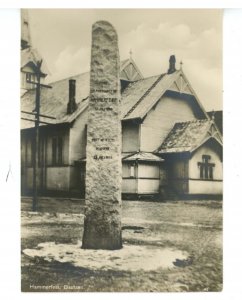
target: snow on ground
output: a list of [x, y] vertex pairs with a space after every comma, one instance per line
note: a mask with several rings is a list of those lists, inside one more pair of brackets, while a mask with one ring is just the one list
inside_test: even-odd
[[118, 250], [99, 250], [81, 249], [81, 243], [76, 245], [70, 244], [56, 244], [53, 242], [48, 242], [46, 243], [40, 243], [36, 249], [27, 249], [23, 250], [24, 254], [30, 257], [41, 257], [48, 261], [58, 261], [63, 263], [67, 262], [72, 264], [77, 267], [92, 269], [113, 270], [134, 271], [143, 270], [148, 271], [160, 268], [174, 268], [174, 263], [177, 259], [182, 260], [187, 258], [189, 254], [179, 250], [168, 248], [133, 245], [124, 245], [122, 249]]
[[[148, 220], [144, 219], [128, 218], [122, 218], [122, 222], [126, 224], [132, 225], [143, 224], [161, 224], [178, 226], [189, 227], [193, 227], [210, 228], [214, 228], [214, 225], [197, 224], [189, 222], [170, 222], [166, 221]], [[221, 225], [218, 229], [222, 229]]]
[[[73, 223], [78, 222], [78, 223], [83, 222], [84, 218], [84, 214], [56, 213], [52, 214], [48, 213], [38, 213], [28, 212], [26, 213], [22, 213], [23, 215], [22, 225], [28, 224], [33, 223], [31, 224], [36, 224], [41, 222], [44, 223], [56, 223], [56, 221], [67, 222]], [[138, 225], [161, 224], [178, 226], [189, 227], [212, 228], [214, 228], [214, 225], [198, 224], [190, 222], [174, 222], [158, 220], [149, 220], [137, 218], [123, 217], [122, 219], [122, 223], [126, 225], [133, 226]], [[222, 229], [222, 227], [217, 225], [218, 229]]]

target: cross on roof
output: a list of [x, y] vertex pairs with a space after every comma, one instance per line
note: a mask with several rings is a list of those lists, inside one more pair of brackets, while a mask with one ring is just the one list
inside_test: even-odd
[[215, 121], [215, 112], [213, 108], [212, 113], [211, 117], [213, 121], [214, 119]]
[[132, 59], [132, 55], [133, 53], [131, 48], [129, 52], [130, 58], [131, 59]]

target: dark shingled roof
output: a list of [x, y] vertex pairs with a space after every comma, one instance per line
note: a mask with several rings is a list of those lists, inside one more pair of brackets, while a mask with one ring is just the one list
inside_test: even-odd
[[[28, 65], [28, 64], [32, 62], [35, 66], [36, 65], [38, 61], [42, 60], [42, 58], [37, 49], [35, 49], [31, 47], [30, 47], [21, 51], [21, 69]], [[46, 74], [44, 75], [50, 74], [50, 73], [45, 62], [43, 61], [41, 66], [41, 70], [42, 74]]]
[[161, 162], [165, 160], [161, 158], [152, 153], [146, 152], [136, 152], [138, 153], [125, 154], [124, 152], [122, 160], [125, 161], [143, 161]]
[[[75, 76], [51, 83], [52, 89], [47, 89], [45, 88], [41, 89], [41, 103], [40, 110], [41, 114], [52, 116], [56, 118], [56, 120], [47, 119], [42, 117], [41, 120], [46, 122], [55, 124], [60, 123], [70, 122], [74, 121], [76, 117], [86, 109], [88, 105], [88, 100], [90, 85], [90, 73], [86, 72]], [[139, 118], [142, 119], [149, 111], [160, 99], [164, 93], [168, 90], [176, 79], [181, 75], [182, 71], [180, 70], [170, 74], [163, 74], [146, 78], [130, 83], [127, 88], [123, 92], [121, 98], [121, 116], [122, 120], [127, 120]], [[67, 115], [67, 105], [69, 97], [69, 79], [76, 79], [76, 97], [77, 109], [72, 115]], [[21, 110], [28, 111], [33, 111], [35, 102], [35, 90], [30, 90], [21, 97]], [[21, 125], [22, 129], [35, 126], [33, 122], [22, 120]]]
[[[89, 94], [90, 84], [90, 73], [86, 72], [79, 75], [51, 83], [52, 89], [41, 88], [41, 98], [40, 113], [46, 115], [51, 116], [56, 118], [56, 120], [53, 120], [41, 117], [41, 120], [46, 122], [55, 124], [58, 123], [72, 122], [88, 105], [88, 101], [87, 98]], [[69, 79], [76, 79], [76, 97], [77, 109], [73, 114], [67, 115], [67, 105], [69, 97]], [[35, 90], [30, 90], [24, 94], [21, 98], [21, 110], [26, 111], [33, 111], [35, 106]], [[22, 129], [25, 128], [33, 127], [34, 123], [30, 121], [21, 120], [21, 125]], [[32, 118], [28, 115], [24, 115], [28, 118]]]
[[[52, 89], [41, 88], [41, 104], [40, 108], [41, 114], [52, 116], [56, 118], [56, 121], [44, 118], [41, 118], [42, 121], [48, 122], [53, 124], [57, 123], [72, 122], [88, 105], [88, 98], [90, 86], [89, 87], [90, 79], [90, 73], [86, 72], [66, 79], [51, 83]], [[165, 74], [142, 79], [132, 83], [123, 91], [121, 102], [121, 115], [122, 119], [142, 118], [162, 95], [173, 81], [176, 73], [169, 75], [165, 75]], [[76, 96], [77, 110], [71, 115], [67, 115], [66, 111], [67, 109], [67, 104], [69, 96], [69, 79], [76, 79]], [[35, 103], [35, 90], [30, 90], [23, 95], [21, 99], [21, 110], [26, 111], [33, 111]], [[31, 122], [22, 120], [22, 128], [29, 128], [35, 125]]]
[[133, 83], [129, 85], [127, 89], [124, 92], [122, 96], [122, 118], [125, 120], [130, 119], [143, 118], [147, 113], [156, 103], [169, 88], [177, 77], [180, 75], [180, 71], [177, 71], [171, 74], [162, 74], [157, 76], [153, 76]]
[[160, 153], [171, 153], [188, 152], [197, 147], [201, 142], [205, 136], [212, 123], [213, 122], [207, 119], [199, 120], [190, 121], [186, 122], [176, 123], [163, 142], [156, 152]]

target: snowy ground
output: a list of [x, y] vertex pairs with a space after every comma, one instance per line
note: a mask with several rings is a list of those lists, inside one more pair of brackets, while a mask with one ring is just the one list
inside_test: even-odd
[[22, 252], [29, 257], [41, 257], [48, 261], [57, 261], [63, 263], [72, 263], [74, 266], [86, 268], [94, 270], [100, 269], [105, 270], [113, 270], [134, 271], [143, 270], [147, 271], [154, 270], [161, 268], [174, 268], [174, 263], [178, 260], [184, 260], [188, 258], [188, 254], [181, 251], [168, 248], [131, 245], [125, 244], [122, 249], [113, 251], [109, 250], [93, 250], [81, 249], [81, 243], [76, 245], [70, 244], [56, 244], [53, 242], [39, 243], [36, 249], [26, 249]]
[[[31, 213], [26, 210], [22, 211], [22, 291], [29, 291], [219, 291], [222, 287], [222, 203], [218, 201], [190, 201], [159, 203], [151, 202], [123, 201], [122, 235], [124, 248], [120, 250], [110, 251], [86, 250], [80, 249], [80, 243], [83, 231], [83, 202], [72, 201], [71, 206], [67, 202], [61, 204], [62, 210], [54, 211], [55, 205], [43, 205], [40, 213]], [[58, 286], [58, 290], [53, 290], [49, 285]], [[64, 213], [65, 204], [68, 212]]]

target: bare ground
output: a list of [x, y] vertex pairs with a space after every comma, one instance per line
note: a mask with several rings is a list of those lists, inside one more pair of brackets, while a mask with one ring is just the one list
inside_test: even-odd
[[[151, 292], [207, 291], [222, 291], [222, 201], [217, 201], [199, 200], [201, 201], [181, 201], [160, 203], [156, 202], [123, 201], [123, 243], [130, 245], [140, 245], [152, 247], [168, 247], [188, 252], [190, 256], [189, 262], [174, 262], [174, 268], [166, 269], [160, 268], [150, 271], [138, 270], [140, 271], [95, 270], [87, 268], [77, 267], [70, 263], [61, 263], [54, 260], [49, 262], [39, 257], [30, 258], [22, 253], [22, 291], [41, 292], [48, 291], [59, 292], [63, 291], [88, 292], [104, 291], [135, 292], [140, 291]], [[50, 242], [69, 244], [75, 244], [81, 240], [83, 231], [83, 217], [84, 201], [68, 200], [42, 199], [38, 214], [29, 212], [30, 206], [29, 199], [22, 199], [22, 238], [21, 245], [23, 250], [27, 248], [35, 248], [39, 243]]]

